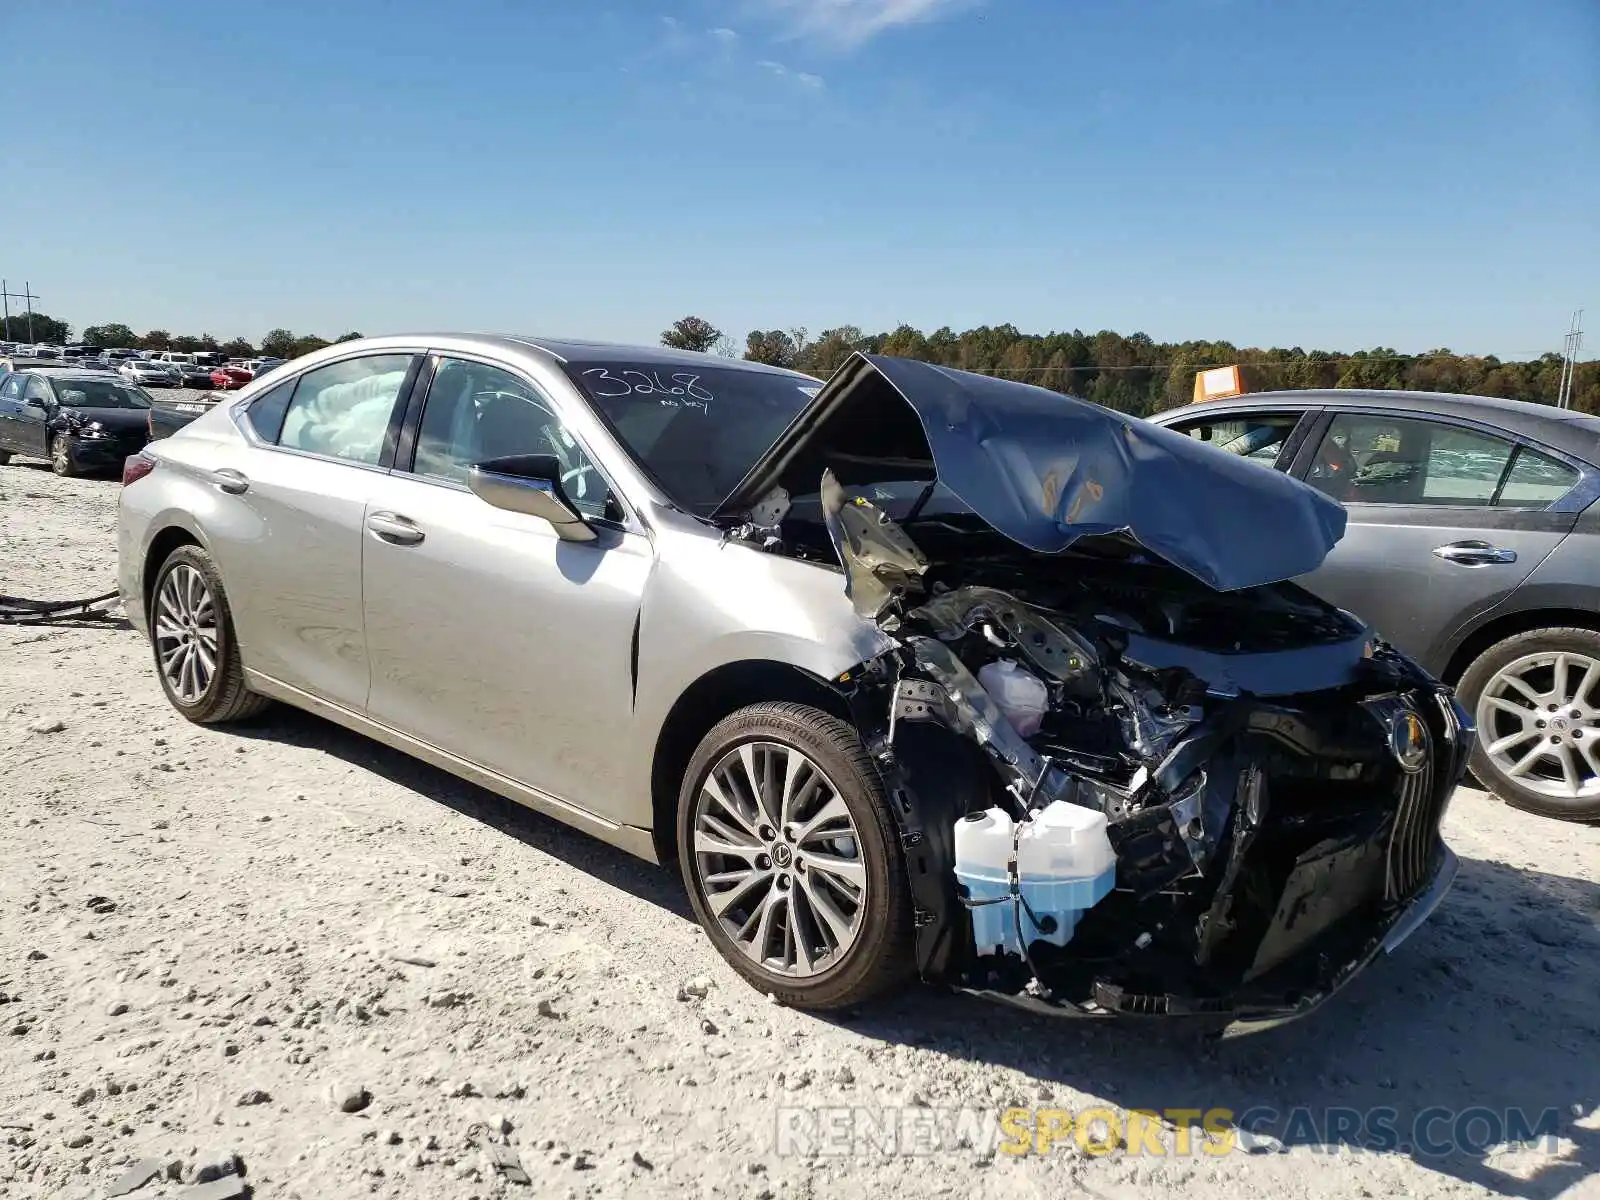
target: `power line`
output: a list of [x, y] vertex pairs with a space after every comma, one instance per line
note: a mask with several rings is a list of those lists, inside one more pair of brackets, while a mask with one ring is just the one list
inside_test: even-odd
[[40, 299], [38, 295], [31, 293], [31, 284], [25, 281], [23, 293], [11, 293], [7, 281], [0, 279], [0, 309], [3, 309], [5, 335], [9, 340], [10, 334], [9, 319], [10, 321], [9, 300], [14, 298], [24, 300], [26, 304], [27, 325], [29, 342], [34, 342], [32, 301]]

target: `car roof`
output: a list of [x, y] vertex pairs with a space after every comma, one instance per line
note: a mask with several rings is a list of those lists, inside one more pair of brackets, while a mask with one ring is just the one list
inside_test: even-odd
[[1583, 455], [1593, 461], [1597, 457], [1600, 417], [1551, 405], [1480, 395], [1383, 389], [1294, 389], [1253, 393], [1217, 400], [1201, 401], [1159, 414], [1162, 422], [1205, 413], [1245, 412], [1267, 408], [1300, 408], [1331, 407], [1349, 410], [1367, 409], [1402, 410], [1421, 416], [1454, 416], [1476, 421]]
[[40, 367], [27, 369], [26, 373], [44, 376], [54, 379], [94, 378], [116, 378], [116, 373], [109, 370], [99, 370], [82, 367]]
[[569, 361], [659, 364], [666, 366], [732, 369], [814, 380], [800, 372], [760, 363], [655, 345], [641, 345], [579, 338], [433, 331], [391, 335], [365, 340], [390, 345], [441, 340], [456, 346], [475, 345], [487, 350], [516, 351], [534, 348], [564, 363]]

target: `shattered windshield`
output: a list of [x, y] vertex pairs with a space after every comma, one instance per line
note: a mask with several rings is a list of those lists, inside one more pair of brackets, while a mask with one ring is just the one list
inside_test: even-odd
[[71, 407], [103, 409], [125, 409], [142, 410], [150, 407], [150, 397], [142, 390], [109, 380], [74, 379], [56, 382], [55, 389], [62, 404]]
[[802, 376], [727, 366], [686, 367], [676, 362], [609, 362], [567, 362], [564, 369], [610, 426], [634, 459], [650, 473], [671, 501], [690, 513], [703, 516], [711, 514], [820, 388], [820, 383]]

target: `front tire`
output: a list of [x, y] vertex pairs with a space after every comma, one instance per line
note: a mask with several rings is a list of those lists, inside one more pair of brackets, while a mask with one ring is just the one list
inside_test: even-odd
[[79, 473], [72, 461], [70, 443], [66, 434], [58, 433], [51, 439], [50, 452], [50, 461], [53, 472], [59, 477], [74, 477]]
[[157, 675], [169, 702], [186, 718], [199, 724], [217, 724], [245, 719], [262, 711], [271, 701], [247, 689], [226, 594], [212, 557], [200, 547], [186, 544], [173, 551], [160, 568], [151, 595], [149, 622]]
[[1534, 630], [1507, 638], [1482, 653], [1464, 672], [1457, 690], [1465, 707], [1474, 715], [1479, 734], [1470, 760], [1474, 776], [1509, 805], [1543, 816], [1576, 821], [1600, 821], [1600, 632], [1584, 628], [1566, 627]]
[[681, 869], [697, 918], [724, 959], [755, 987], [794, 1007], [815, 1011], [838, 1010], [871, 1000], [906, 982], [914, 970], [911, 898], [894, 819], [877, 772], [854, 729], [819, 709], [792, 703], [764, 703], [740, 709], [709, 731], [688, 766], [679, 797], [677, 841]]

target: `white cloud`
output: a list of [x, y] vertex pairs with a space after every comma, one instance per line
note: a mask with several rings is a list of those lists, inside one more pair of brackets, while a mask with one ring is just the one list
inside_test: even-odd
[[823, 78], [817, 75], [809, 73], [802, 72], [796, 74], [796, 79], [804, 86], [815, 89], [820, 89], [825, 86]]
[[727, 27], [718, 27], [709, 30], [710, 37], [717, 42], [725, 46], [731, 47], [739, 42], [739, 34], [734, 30]]
[[983, 0], [760, 0], [762, 7], [785, 24], [793, 35], [848, 48], [856, 47], [889, 30], [903, 26], [937, 21], [976, 6]]

